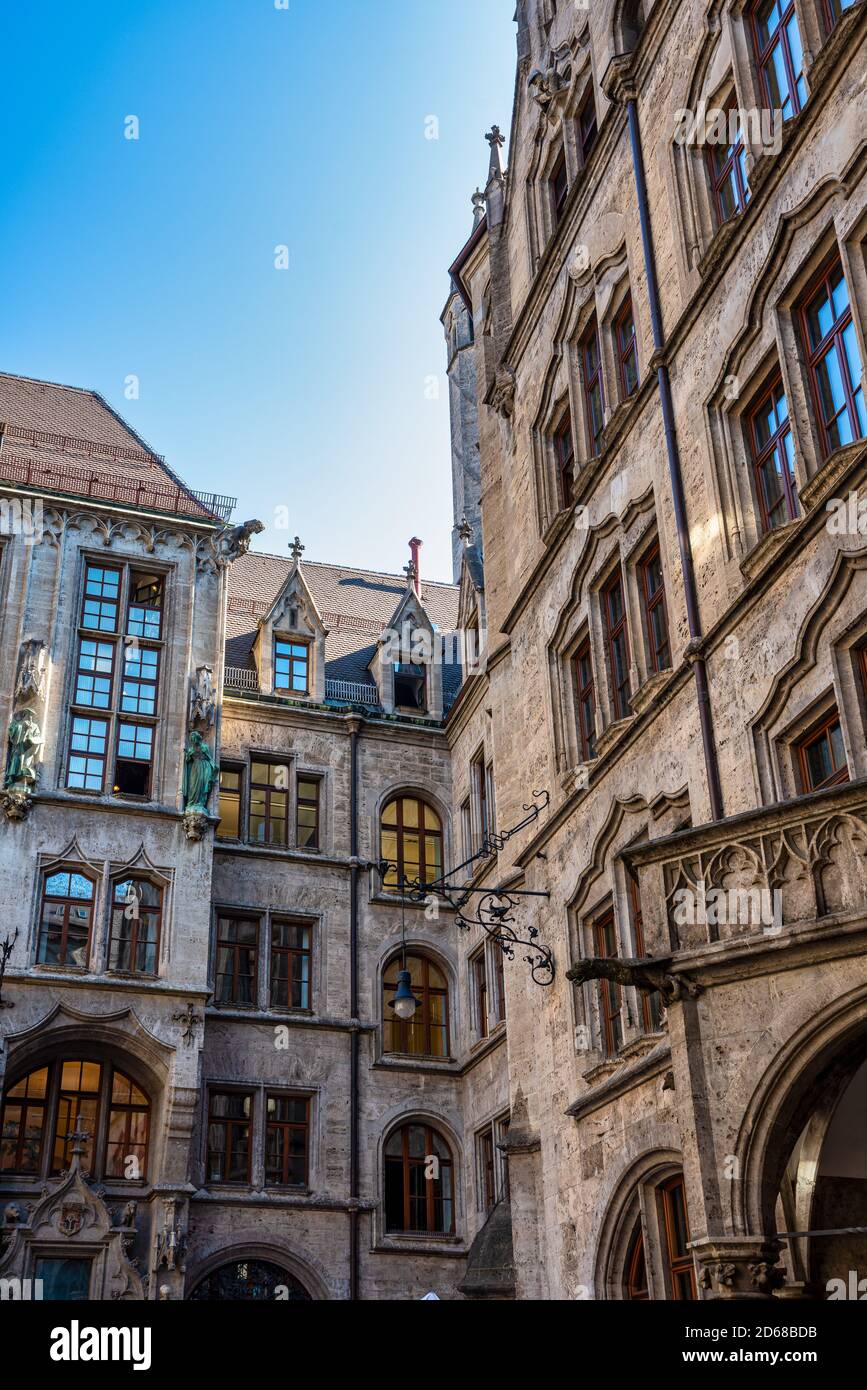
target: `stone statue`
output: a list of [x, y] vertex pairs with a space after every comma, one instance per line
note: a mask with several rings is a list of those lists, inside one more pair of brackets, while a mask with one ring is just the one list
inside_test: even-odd
[[207, 815], [207, 804], [214, 784], [218, 776], [219, 769], [201, 733], [192, 730], [185, 756], [184, 793], [184, 812]]
[[14, 714], [9, 724], [8, 735], [9, 754], [4, 785], [8, 788], [32, 787], [36, 781], [36, 760], [42, 742], [40, 729], [32, 709], [24, 709]]
[[622, 986], [631, 986], [646, 994], [658, 991], [667, 1005], [679, 999], [685, 994], [694, 998], [701, 992], [701, 987], [682, 975], [669, 973], [659, 961], [649, 957], [641, 959], [595, 958], [590, 957], [582, 960], [567, 972], [567, 977], [574, 983], [579, 984], [592, 979], [605, 979]]
[[220, 535], [218, 539], [224, 558], [230, 562], [249, 551], [250, 545], [253, 537], [266, 529], [261, 521], [254, 519], [242, 524], [226, 528]]
[[37, 700], [42, 697], [44, 684], [45, 646], [41, 639], [29, 638], [22, 643], [19, 651], [15, 691], [16, 700], [21, 701]]
[[192, 683], [190, 702], [190, 726], [209, 729], [213, 726], [216, 714], [216, 697], [214, 688], [212, 668], [204, 666], [197, 669], [196, 676]]

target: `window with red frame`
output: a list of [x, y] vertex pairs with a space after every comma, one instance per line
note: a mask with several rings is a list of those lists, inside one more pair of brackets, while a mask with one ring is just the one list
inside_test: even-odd
[[665, 1235], [665, 1247], [666, 1265], [671, 1298], [676, 1301], [691, 1301], [697, 1299], [697, 1290], [693, 1258], [689, 1248], [690, 1236], [683, 1175], [679, 1174], [663, 1184], [659, 1190]]
[[643, 1233], [641, 1222], [639, 1218], [629, 1246], [626, 1262], [626, 1296], [629, 1301], [645, 1301], [650, 1300]]
[[561, 150], [550, 176], [549, 181], [554, 222], [554, 228], [558, 226], [562, 218], [569, 192], [568, 174], [565, 155], [565, 151]]
[[557, 465], [558, 495], [561, 509], [571, 506], [575, 477], [575, 462], [571, 413], [567, 410], [554, 432], [554, 445]]
[[603, 613], [609, 654], [612, 700], [615, 719], [624, 719], [631, 713], [629, 699], [631, 693], [629, 667], [630, 662], [628, 628], [621, 571], [618, 569], [602, 590]]
[[658, 540], [644, 556], [638, 565], [641, 587], [647, 636], [649, 665], [654, 674], [671, 666], [664, 581]]
[[631, 296], [628, 295], [614, 322], [615, 345], [617, 350], [621, 397], [626, 400], [636, 391], [639, 381], [635, 326]]
[[797, 744], [803, 790], [807, 792], [848, 782], [849, 776], [839, 714], [835, 708]]
[[842, 17], [843, 13], [854, 5], [858, 0], [823, 0], [823, 13], [827, 30], [829, 34]]
[[798, 506], [794, 465], [793, 441], [786, 398], [781, 378], [777, 375], [764, 390], [748, 416], [748, 434], [761, 516], [762, 531], [767, 532], [798, 516]]
[[[623, 1044], [623, 1030], [620, 1012], [621, 1006], [621, 988], [611, 980], [600, 980], [598, 987], [599, 993], [600, 1025], [604, 1052], [607, 1057], [615, 1056]], [[612, 907], [593, 923], [593, 935], [596, 954], [601, 958], [617, 958], [618, 952], [614, 912]]]
[[595, 144], [598, 132], [598, 128], [593, 88], [591, 84], [579, 109], [576, 122], [578, 143], [582, 166], [586, 163]]
[[737, 106], [733, 100], [725, 110], [727, 130], [726, 139], [707, 143], [707, 159], [717, 216], [720, 225], [745, 209], [750, 197], [746, 168], [746, 157], [743, 136], [737, 116]]
[[590, 642], [588, 638], [580, 646], [575, 657], [577, 703], [578, 713], [578, 729], [581, 758], [584, 763], [596, 757], [595, 740], [595, 687]]
[[794, 0], [760, 0], [751, 11], [750, 19], [757, 62], [765, 95], [772, 111], [781, 111], [784, 122], [798, 114], [807, 101], [808, 93], [804, 71], [802, 47]]
[[597, 324], [595, 317], [581, 341], [581, 357], [587, 437], [590, 456], [596, 456], [600, 451], [601, 436], [604, 428], [604, 393], [601, 357]]
[[823, 450], [825, 456], [867, 434], [861, 359], [852, 316], [848, 290], [841, 262], [836, 254], [821, 270], [800, 301], [801, 327]]

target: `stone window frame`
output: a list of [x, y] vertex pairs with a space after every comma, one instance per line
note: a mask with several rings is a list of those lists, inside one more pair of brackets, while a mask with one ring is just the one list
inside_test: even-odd
[[[387, 1065], [392, 1061], [399, 1063], [409, 1061], [423, 1063], [425, 1067], [446, 1068], [454, 1059], [459, 1032], [457, 978], [453, 962], [428, 942], [417, 938], [408, 939], [398, 945], [391, 944], [377, 965], [376, 974], [378, 993], [375, 1003], [376, 1015], [380, 1022], [378, 1030], [377, 1062]], [[420, 957], [425, 959], [439, 971], [446, 983], [446, 1031], [447, 1051], [445, 1055], [386, 1051], [384, 1024], [386, 1020], [385, 1011], [388, 1006], [385, 999], [384, 977], [387, 970], [403, 957], [404, 950], [407, 957]]]
[[369, 901], [384, 904], [402, 904], [407, 908], [424, 909], [425, 904], [384, 886], [378, 867], [381, 857], [382, 813], [393, 800], [404, 798], [416, 799], [427, 803], [440, 819], [441, 835], [442, 873], [452, 864], [452, 844], [451, 803], [445, 801], [441, 795], [430, 787], [410, 782], [400, 781], [389, 785], [380, 791], [371, 809], [368, 824], [369, 842], [373, 849], [373, 858], [377, 866], [376, 872], [370, 874]]
[[[69, 857], [40, 859], [35, 878], [35, 896], [32, 941], [28, 954], [29, 963], [38, 971], [56, 971], [62, 973], [83, 974], [96, 973], [95, 960], [99, 923], [102, 919], [107, 891], [105, 874], [95, 865]], [[93, 883], [85, 964], [38, 962], [42, 935], [42, 917], [47, 882], [54, 874], [78, 875]]]
[[[310, 1196], [316, 1193], [322, 1182], [322, 1141], [320, 1131], [324, 1099], [322, 1089], [318, 1083], [290, 1085], [262, 1080], [248, 1081], [209, 1075], [202, 1086], [201, 1133], [196, 1152], [202, 1179], [201, 1186], [218, 1191], [257, 1191], [290, 1192], [296, 1195]], [[302, 1188], [265, 1187], [265, 1151], [267, 1116], [267, 1098], [269, 1094], [308, 1099], [308, 1127], [307, 1184]], [[208, 1135], [211, 1095], [226, 1093], [249, 1096], [251, 1100], [249, 1124], [250, 1138], [247, 1181], [243, 1182], [209, 1182], [207, 1169]]]
[[597, 1297], [611, 1301], [630, 1301], [627, 1292], [628, 1263], [636, 1234], [639, 1230], [643, 1240], [649, 1301], [669, 1301], [670, 1295], [665, 1256], [665, 1230], [658, 1195], [662, 1186], [676, 1177], [684, 1177], [683, 1157], [678, 1150], [664, 1148], [645, 1154], [632, 1165], [626, 1179], [610, 1203], [604, 1217], [595, 1278]]
[[[820, 447], [820, 434], [797, 312], [798, 304], [819, 267], [837, 250], [843, 265], [862, 362], [867, 363], [863, 326], [867, 323], [867, 270], [864, 265], [864, 239], [857, 225], [849, 236], [840, 235], [833, 219], [819, 211], [812, 238], [809, 226], [798, 231], [786, 259], [765, 287], [767, 308], [757, 319], [747, 342], [735, 344], [725, 359], [721, 374], [707, 405], [711, 443], [711, 464], [714, 499], [723, 519], [723, 531], [730, 553], [748, 568], [761, 563], [765, 553], [773, 554], [779, 541], [802, 518], [803, 504], [798, 519], [765, 533], [761, 526], [761, 511], [749, 438], [749, 416], [771, 376], [779, 374], [786, 397], [793, 438], [796, 491], [799, 496], [840, 451], [823, 458]], [[781, 286], [776, 285], [783, 275], [788, 275]], [[787, 272], [788, 261], [797, 263]]]
[[[623, 556], [624, 587], [629, 623], [631, 669], [636, 674], [631, 699], [634, 710], [637, 703], [640, 708], [642, 694], [669, 678], [675, 668], [675, 659], [671, 613], [670, 558], [659, 531], [655, 514]], [[654, 549], [658, 549], [663, 576], [663, 596], [669, 645], [669, 665], [656, 670], [650, 657], [649, 634], [647, 629], [645, 596], [641, 571], [649, 555]]]
[[[642, 684], [636, 663], [636, 644], [634, 640], [635, 620], [632, 587], [629, 582], [628, 558], [624, 555], [619, 541], [590, 585], [590, 593], [596, 638], [596, 651], [601, 654], [601, 662], [597, 662], [597, 710], [601, 716], [604, 733], [619, 725], [625, 725], [635, 717], [631, 702]], [[614, 676], [611, 659], [611, 649], [606, 615], [605, 596], [619, 571], [623, 597], [629, 660], [629, 691], [626, 699], [630, 708], [622, 715], [618, 714], [614, 693]], [[604, 680], [599, 678], [600, 672], [604, 672]]]
[[585, 758], [584, 738], [579, 704], [580, 692], [577, 665], [578, 656], [584, 649], [588, 649], [593, 679], [592, 685], [594, 709], [594, 723], [592, 733], [594, 744], [600, 733], [598, 686], [598, 661], [590, 628], [589, 615], [585, 614], [576, 631], [559, 656], [567, 698], [563, 703], [564, 731], [569, 767], [587, 767], [599, 757], [597, 749], [589, 759]]
[[[376, 1147], [376, 1168], [379, 1200], [372, 1214], [372, 1246], [374, 1250], [417, 1256], [421, 1252], [435, 1247], [462, 1248], [465, 1243], [466, 1222], [465, 1199], [465, 1146], [459, 1132], [446, 1116], [422, 1106], [407, 1108], [405, 1104], [395, 1107], [383, 1120]], [[386, 1230], [385, 1201], [385, 1147], [396, 1130], [412, 1124], [434, 1129], [450, 1150], [452, 1162], [453, 1229], [451, 1233], [396, 1232]]]
[[[590, 167], [599, 142], [601, 127], [597, 106], [597, 134], [585, 163], [580, 146], [577, 119], [590, 90], [596, 91], [592, 54], [586, 48], [587, 60], [580, 63], [581, 47], [573, 42], [572, 70], [568, 90], [558, 94], [556, 115], [539, 114], [534, 143], [525, 185], [525, 210], [530, 274], [534, 276], [542, 260], [564, 223], [566, 211], [585, 169]], [[551, 192], [551, 177], [561, 155], [565, 162], [568, 190], [560, 219], [555, 216]]]
[[[123, 865], [112, 864], [107, 875], [107, 889], [101, 928], [98, 936], [94, 933], [91, 948], [91, 966], [114, 978], [148, 980], [159, 981], [170, 958], [170, 948], [172, 920], [174, 876], [165, 874], [150, 864], [134, 864]], [[162, 893], [157, 954], [157, 968], [153, 976], [135, 971], [117, 971], [110, 968], [110, 949], [113, 913], [115, 908], [114, 895], [115, 884], [130, 879], [139, 879], [150, 883]]]
[[[508, 1130], [510, 1113], [508, 1109], [499, 1112], [477, 1129], [473, 1137], [475, 1176], [476, 1209], [483, 1217], [489, 1215], [498, 1202], [509, 1196], [508, 1160], [500, 1146]], [[493, 1176], [493, 1200], [488, 1204], [487, 1191], [485, 1145], [489, 1139], [491, 1144]]]
[[[326, 916], [324, 912], [274, 906], [261, 907], [217, 900], [212, 903], [209, 938], [208, 987], [211, 997], [208, 1005], [223, 1013], [239, 1012], [246, 1016], [263, 1016], [278, 1021], [317, 1016], [318, 1001], [324, 997], [325, 947], [325, 926]], [[253, 1004], [234, 1003], [218, 1003], [215, 998], [217, 967], [217, 940], [218, 920], [222, 917], [257, 922], [255, 992]], [[275, 921], [311, 927], [309, 1006], [305, 1008], [286, 1008], [271, 1005], [271, 928]]]

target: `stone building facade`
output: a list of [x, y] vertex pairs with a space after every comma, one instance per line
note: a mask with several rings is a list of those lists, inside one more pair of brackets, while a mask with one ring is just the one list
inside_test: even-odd
[[427, 582], [415, 537], [403, 575], [367, 572], [249, 549], [258, 524], [230, 525], [227, 499], [196, 495], [93, 393], [0, 376], [3, 712], [9, 732], [0, 849], [6, 908], [0, 936], [0, 1081], [3, 1087], [0, 1280], [41, 1278], [54, 1297], [673, 1299], [829, 1296], [867, 1262], [867, 966], [867, 600], [861, 498], [867, 454], [861, 375], [866, 310], [863, 3], [817, 0], [762, 5], [518, 0], [516, 96], [509, 143], [492, 127], [488, 176], [469, 238], [452, 265], [445, 313], [452, 424], [455, 584]]

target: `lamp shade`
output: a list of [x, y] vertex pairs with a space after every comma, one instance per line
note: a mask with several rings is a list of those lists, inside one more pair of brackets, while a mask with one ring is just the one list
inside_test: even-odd
[[403, 970], [398, 973], [397, 980], [397, 988], [394, 996], [389, 1002], [394, 1011], [399, 1019], [406, 1020], [413, 1018], [421, 1003], [413, 995], [411, 985], [411, 973], [407, 970]]

